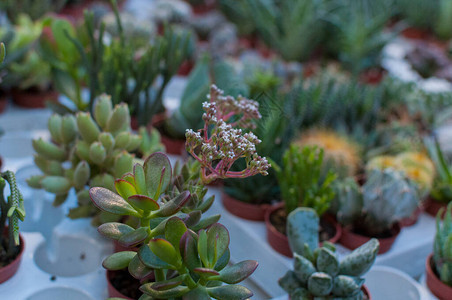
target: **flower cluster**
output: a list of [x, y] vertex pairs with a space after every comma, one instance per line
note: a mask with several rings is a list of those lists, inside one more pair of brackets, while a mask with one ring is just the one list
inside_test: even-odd
[[[215, 85], [212, 85], [208, 98], [211, 101], [203, 103], [203, 108], [205, 112], [203, 116], [204, 123], [204, 128], [196, 132], [191, 129], [187, 129], [186, 134], [186, 147], [188, 152], [197, 160], [202, 164], [202, 179], [205, 184], [209, 183], [219, 178], [242, 178], [256, 175], [257, 174], [268, 175], [267, 170], [271, 167], [266, 158], [259, 156], [256, 152], [256, 147], [261, 141], [251, 132], [245, 132], [240, 128], [235, 127], [250, 128], [255, 128], [253, 120], [261, 118], [258, 108], [258, 102], [241, 97], [237, 99], [230, 96], [223, 96], [223, 91], [219, 90]], [[234, 164], [239, 158], [244, 158], [246, 162], [246, 168], [241, 171], [229, 171]]]

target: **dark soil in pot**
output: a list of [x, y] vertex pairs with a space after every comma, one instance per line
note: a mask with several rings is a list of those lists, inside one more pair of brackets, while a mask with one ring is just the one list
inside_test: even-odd
[[140, 281], [136, 279], [130, 275], [127, 269], [116, 271], [107, 271], [107, 277], [109, 284], [109, 297], [122, 297], [126, 296], [127, 298], [134, 299], [139, 299], [142, 293], [139, 289], [141, 285]]
[[[16, 253], [12, 257], [6, 258], [4, 253], [0, 253], [0, 284], [6, 281], [12, 277], [17, 271], [20, 265], [24, 251], [25, 247], [24, 239], [23, 239], [22, 235], [18, 235], [20, 236], [20, 245], [16, 247]], [[3, 248], [8, 245], [8, 239], [5, 238]], [[8, 231], [5, 229], [5, 233]]]
[[[273, 212], [270, 216], [270, 220], [272, 224], [277, 230], [279, 232], [287, 236], [286, 230], [287, 218], [287, 214], [284, 208], [280, 208]], [[327, 241], [333, 238], [336, 234], [336, 226], [330, 222], [325, 218], [320, 218], [320, 227], [319, 238], [320, 242]]]
[[[19, 246], [16, 246], [15, 253], [16, 254], [8, 258], [4, 256], [6, 256], [6, 252], [4, 251], [0, 251], [0, 268], [4, 267], [10, 264], [20, 255], [22, 246], [21, 248], [20, 244]], [[5, 250], [8, 246], [9, 239], [5, 239], [3, 245], [2, 245]]]

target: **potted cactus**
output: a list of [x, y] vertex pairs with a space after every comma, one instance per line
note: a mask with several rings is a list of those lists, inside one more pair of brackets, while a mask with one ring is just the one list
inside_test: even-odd
[[391, 168], [387, 168], [382, 170], [374, 169], [366, 173], [367, 180], [361, 188], [354, 178], [348, 178], [337, 182], [334, 186], [336, 195], [332, 205], [331, 209], [336, 215], [338, 221], [343, 227], [341, 238], [339, 242], [347, 248], [354, 249], [365, 243], [372, 238], [378, 238], [380, 242], [380, 253], [385, 253], [390, 249], [401, 229], [400, 225], [400, 221], [412, 215], [419, 205], [419, 194], [417, 186], [410, 180], [406, 179], [404, 174]]
[[329, 240], [336, 243], [340, 237], [341, 229], [333, 219], [325, 215], [334, 196], [333, 184], [336, 179], [336, 174], [330, 170], [326, 174], [322, 174], [323, 155], [324, 151], [316, 146], [306, 146], [302, 148], [293, 144], [286, 151], [283, 157], [283, 165], [280, 167], [273, 163], [276, 172], [281, 193], [282, 203], [275, 205], [266, 211], [265, 218], [267, 233], [267, 238], [270, 244], [275, 250], [284, 255], [291, 257], [293, 252], [290, 249], [286, 231], [287, 216], [298, 207], [309, 207], [314, 209], [319, 216], [324, 216], [321, 222], [321, 229], [319, 232], [321, 241]]
[[[100, 213], [91, 203], [88, 192], [90, 186], [102, 186], [114, 192], [114, 180], [123, 174], [132, 170], [135, 155], [131, 153], [143, 146], [142, 137], [130, 131], [130, 117], [127, 104], [120, 104], [113, 107], [111, 99], [108, 95], [101, 95], [95, 102], [93, 109], [93, 115], [85, 112], [80, 112], [76, 115], [52, 115], [49, 119], [48, 126], [52, 141], [48, 142], [40, 138], [33, 141], [33, 147], [36, 152], [34, 162], [44, 174], [33, 176], [26, 181], [33, 188], [43, 189], [55, 195], [54, 205], [60, 205], [65, 202], [71, 189], [74, 188], [77, 196], [78, 207], [72, 208], [69, 213], [69, 217], [73, 218], [90, 217], [96, 216], [94, 223], [102, 223], [109, 219], [109, 215]], [[151, 141], [146, 139], [145, 147], [153, 147]]]
[[[25, 217], [25, 213], [23, 199], [22, 195], [17, 186], [14, 173], [10, 171], [0, 172], [0, 284], [6, 281], [16, 273], [20, 265], [25, 246], [24, 241], [19, 232], [19, 220], [23, 221]], [[4, 191], [7, 183], [9, 185], [10, 193], [5, 195]]]
[[371, 240], [345, 257], [340, 262], [333, 244], [326, 242], [320, 248], [318, 236], [319, 219], [315, 211], [309, 208], [298, 208], [289, 214], [287, 228], [290, 244], [294, 254], [294, 270], [289, 270], [279, 281], [280, 286], [288, 293], [291, 299], [315, 299], [319, 296], [323, 299], [371, 299], [369, 292], [363, 284], [365, 280], [361, 277], [369, 270], [375, 261], [380, 246], [376, 239]]
[[[441, 300], [449, 299], [452, 294], [452, 254], [450, 250], [452, 246], [452, 204], [449, 204], [446, 209], [441, 208], [437, 215], [436, 222], [436, 232], [434, 241], [433, 254], [429, 255], [426, 261], [426, 282], [428, 287], [433, 294]], [[441, 226], [441, 217], [445, 217]]]

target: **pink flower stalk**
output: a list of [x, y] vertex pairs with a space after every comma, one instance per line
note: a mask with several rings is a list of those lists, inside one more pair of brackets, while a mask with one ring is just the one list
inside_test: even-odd
[[[186, 149], [193, 157], [201, 163], [202, 170], [201, 179], [205, 185], [217, 179], [234, 178], [243, 178], [256, 175], [257, 174], [268, 175], [267, 171], [271, 166], [265, 157], [259, 156], [256, 152], [256, 147], [261, 141], [251, 132], [244, 133], [240, 128], [234, 127], [251, 128], [256, 128], [252, 120], [262, 118], [258, 110], [259, 106], [257, 102], [240, 96], [236, 99], [230, 96], [223, 96], [224, 91], [219, 90], [215, 85], [211, 85], [210, 93], [207, 97], [211, 102], [203, 102], [203, 108], [205, 112], [203, 115], [204, 127], [196, 132], [191, 129], [187, 129], [186, 134]], [[246, 162], [246, 168], [241, 171], [229, 171], [234, 164], [239, 158], [244, 158]]]

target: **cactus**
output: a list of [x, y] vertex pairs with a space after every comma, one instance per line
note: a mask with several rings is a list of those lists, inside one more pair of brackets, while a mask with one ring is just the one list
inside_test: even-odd
[[[19, 189], [18, 189], [14, 173], [10, 171], [0, 172], [0, 254], [2, 257], [2, 262], [8, 262], [8, 259], [12, 259], [15, 258], [18, 252], [17, 246], [20, 246], [19, 227], [19, 220], [24, 222], [25, 212], [23, 200], [23, 197]], [[5, 196], [4, 192], [7, 183], [9, 184], [10, 194]], [[8, 233], [6, 236], [3, 234], [6, 228], [6, 222], [8, 222]]]
[[[174, 173], [167, 156], [162, 153], [154, 153], [141, 165], [136, 163], [132, 173], [127, 173], [114, 182], [118, 195], [102, 187], [94, 187], [90, 189], [90, 195], [93, 202], [102, 210], [122, 216], [134, 216], [140, 220], [138, 228], [134, 228], [125, 224], [112, 222], [101, 225], [98, 230], [102, 234], [117, 241], [124, 247], [139, 247], [138, 251], [123, 251], [111, 255], [104, 260], [103, 266], [110, 270], [118, 270], [127, 267], [130, 274], [141, 281], [140, 289], [144, 294], [143, 298], [171, 299], [177, 297], [188, 299], [207, 299], [211, 297], [218, 299], [246, 299], [253, 294], [246, 288], [235, 284], [245, 279], [254, 272], [258, 264], [254, 261], [243, 261], [227, 267], [230, 255], [228, 249], [230, 238], [226, 228], [217, 222], [220, 216], [212, 216], [201, 220], [201, 214], [212, 204], [213, 196], [204, 201], [206, 191], [199, 178], [200, 164], [196, 162], [176, 167]], [[148, 282], [147, 277], [152, 271], [155, 275], [155, 281]], [[223, 282], [229, 285], [219, 286], [217, 282]], [[189, 186], [193, 187], [191, 191], [184, 189]]]
[[279, 281], [279, 285], [286, 291], [287, 291], [292, 299], [331, 299], [363, 299], [363, 294], [361, 290], [364, 280], [362, 277], [372, 266], [376, 258], [379, 248], [379, 243], [377, 239], [372, 239], [348, 255], [340, 262], [334, 245], [327, 242], [321, 247], [318, 246], [318, 241], [319, 219], [314, 210], [307, 208], [298, 208], [288, 215], [287, 229], [289, 241], [294, 253], [294, 270], [289, 270]]
[[425, 143], [429, 153], [429, 155], [434, 163], [436, 171], [436, 175], [431, 193], [431, 196], [437, 201], [447, 203], [452, 200], [452, 162], [444, 154], [439, 144], [438, 140], [425, 139]]
[[295, 143], [301, 146], [317, 146], [323, 149], [324, 156], [323, 169], [322, 174], [326, 174], [327, 170], [332, 169], [337, 173], [338, 177], [342, 178], [355, 175], [361, 163], [358, 146], [348, 138], [340, 135], [332, 131], [326, 130], [311, 130], [302, 135]]
[[[28, 178], [28, 184], [35, 188], [40, 188], [55, 194], [54, 205], [60, 205], [65, 201], [70, 190], [74, 187], [78, 200], [78, 207], [71, 210], [69, 214], [70, 218], [76, 218], [93, 216], [99, 211], [91, 204], [88, 194], [88, 186], [101, 186], [114, 191], [114, 180], [132, 169], [134, 157], [130, 152], [137, 150], [142, 142], [141, 136], [130, 133], [130, 118], [127, 104], [116, 105], [113, 109], [110, 97], [102, 94], [96, 101], [93, 110], [93, 117], [90, 113], [80, 112], [75, 116], [71, 115], [53, 115], [49, 118], [48, 127], [53, 142], [48, 142], [41, 139], [33, 140], [33, 147], [36, 152], [34, 161], [44, 174]], [[70, 167], [66, 167], [68, 163]]]
[[334, 192], [331, 185], [336, 178], [336, 174], [330, 170], [326, 175], [322, 177], [323, 150], [313, 146], [307, 146], [302, 149], [296, 145], [291, 145], [286, 151], [283, 156], [283, 163], [282, 168], [273, 163], [274, 168], [276, 172], [281, 192], [281, 197], [285, 204], [285, 209], [288, 214], [296, 208], [301, 206], [304, 207], [311, 207], [320, 215], [327, 211], [334, 196]]
[[351, 225], [355, 220], [361, 216], [362, 212], [363, 202], [363, 198], [360, 187], [354, 178], [349, 177], [342, 180], [337, 180], [333, 185], [335, 196], [331, 204], [330, 210], [336, 217], [339, 222], [343, 225]]
[[436, 220], [436, 232], [434, 241], [433, 260], [437, 274], [439, 274], [441, 281], [448, 285], [452, 287], [452, 219], [452, 205], [450, 202], [446, 209], [442, 226], [441, 225], [441, 217], [444, 212], [444, 208], [441, 208], [437, 215]]

